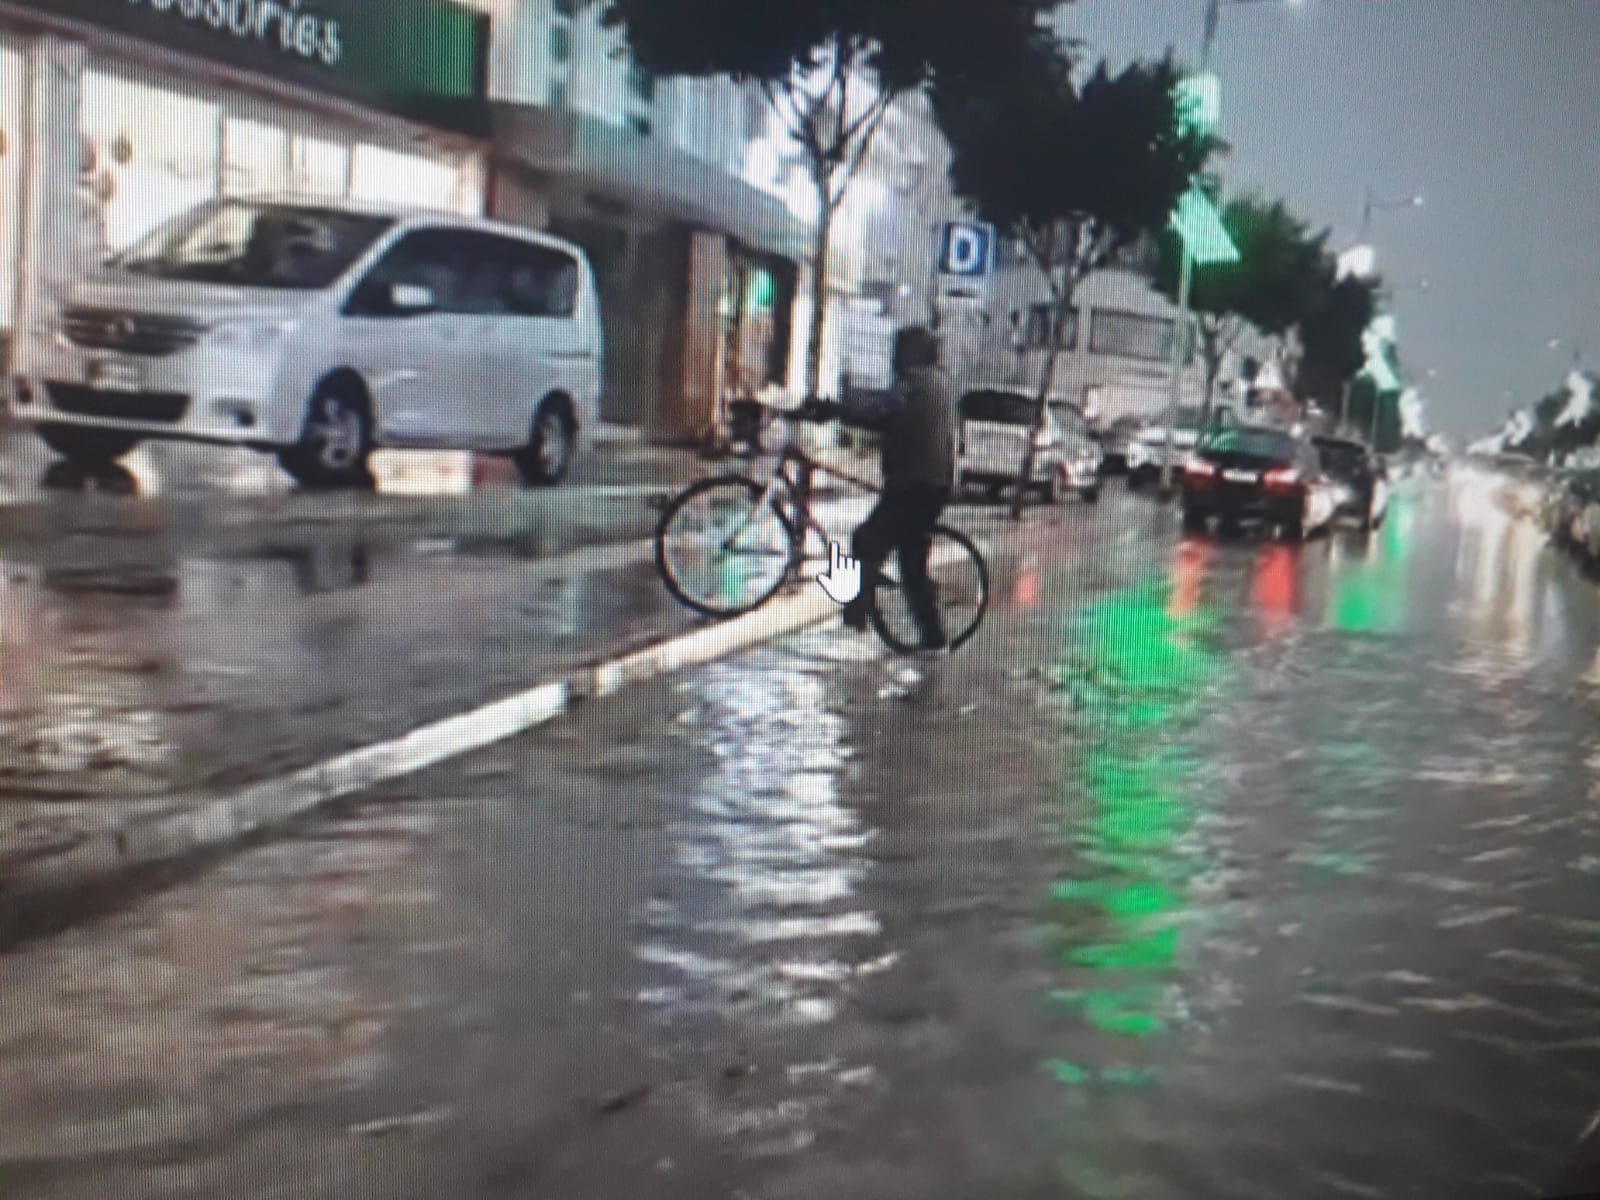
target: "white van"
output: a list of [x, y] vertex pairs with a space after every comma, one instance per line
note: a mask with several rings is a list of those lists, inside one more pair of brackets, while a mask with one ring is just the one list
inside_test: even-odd
[[10, 387], [13, 412], [64, 457], [100, 465], [116, 459], [144, 439], [161, 438], [241, 445], [273, 453], [304, 486], [327, 487], [368, 483], [367, 456], [377, 447], [464, 449], [508, 455], [528, 484], [554, 483], [567, 474], [582, 433], [597, 421], [601, 363], [600, 319], [592, 270], [580, 249], [564, 241], [488, 220], [338, 201], [285, 198], [210, 200], [155, 230], [81, 279], [43, 334], [18, 341]]

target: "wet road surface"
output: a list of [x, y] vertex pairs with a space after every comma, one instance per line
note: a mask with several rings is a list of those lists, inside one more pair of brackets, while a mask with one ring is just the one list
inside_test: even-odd
[[0, 957], [0, 1193], [34, 1197], [730, 1197], [1494, 1197], [1539, 1195], [1600, 1103], [1600, 609], [1594, 588], [1472, 492], [1419, 483], [1370, 542], [1345, 534], [1304, 547], [1177, 540], [1172, 515], [1119, 496], [1032, 527], [995, 560], [998, 608], [967, 652], [921, 674], [836, 630], [821, 630], [597, 703], [559, 724], [373, 794], [103, 919]]

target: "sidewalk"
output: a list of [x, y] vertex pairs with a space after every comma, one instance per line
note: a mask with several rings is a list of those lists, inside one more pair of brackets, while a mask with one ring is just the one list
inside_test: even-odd
[[[526, 489], [518, 485], [510, 463], [462, 455], [390, 454], [375, 462], [379, 493], [299, 493], [291, 490], [268, 458], [250, 452], [175, 445], [141, 448], [130, 467], [142, 491], [128, 495], [51, 491], [38, 485], [51, 457], [30, 433], [0, 430], [0, 557], [28, 561], [72, 543], [82, 555], [126, 556], [132, 542], [175, 538], [187, 552], [248, 553], [267, 539], [333, 529], [379, 539], [433, 538], [544, 554], [581, 545], [645, 537], [653, 530], [661, 502], [685, 483], [711, 475], [749, 470], [750, 464], [738, 459], [707, 460], [692, 450], [651, 445], [614, 432], [578, 461], [571, 480], [553, 488]], [[835, 450], [829, 456], [854, 475], [876, 479], [875, 463], [858, 454]], [[823, 481], [823, 495], [840, 490]]]
[[[588, 545], [533, 559], [499, 553], [464, 555], [445, 545], [380, 545], [345, 531], [324, 531], [258, 555], [227, 557], [190, 551], [133, 565], [12, 565], [0, 576], [0, 943], [19, 932], [17, 908], [31, 892], [94, 880], [127, 867], [227, 841], [253, 824], [219, 802], [310, 770], [314, 804], [370, 782], [377, 746], [392, 778], [420, 741], [450, 754], [449, 739], [505, 736], [562, 710], [566, 703], [827, 619], [833, 608], [811, 587], [740, 622], [708, 623], [671, 600], [656, 574], [646, 539]], [[824, 519], [837, 528], [859, 517], [865, 502], [828, 503]], [[261, 802], [275, 819], [309, 805], [272, 791]], [[431, 728], [467, 716], [474, 728]]]

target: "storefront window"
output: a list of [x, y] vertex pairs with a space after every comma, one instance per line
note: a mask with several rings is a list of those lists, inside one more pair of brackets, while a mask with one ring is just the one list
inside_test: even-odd
[[92, 185], [109, 246], [122, 249], [159, 224], [217, 193], [221, 152], [221, 115], [217, 105], [91, 70], [83, 75], [81, 124], [94, 149], [96, 175]]
[[300, 194], [330, 197], [343, 197], [349, 184], [350, 153], [346, 146], [320, 139], [296, 135], [290, 138], [289, 177], [289, 189]]
[[284, 129], [250, 120], [229, 119], [224, 122], [223, 135], [224, 164], [222, 174], [222, 190], [225, 195], [246, 195], [282, 191], [287, 185], [289, 172], [288, 153], [289, 135]]
[[362, 143], [355, 148], [350, 194], [357, 199], [379, 202], [403, 203], [420, 207], [447, 210], [457, 207], [458, 172], [447, 164]]
[[571, 57], [571, 31], [564, 25], [558, 24], [551, 27], [550, 36], [550, 52], [552, 60], [557, 63], [564, 63], [569, 61]]
[[24, 192], [23, 151], [26, 142], [22, 124], [27, 107], [25, 100], [25, 63], [21, 53], [0, 45], [0, 329], [10, 329], [14, 323], [14, 307], [18, 282], [17, 266], [21, 250], [21, 214]]

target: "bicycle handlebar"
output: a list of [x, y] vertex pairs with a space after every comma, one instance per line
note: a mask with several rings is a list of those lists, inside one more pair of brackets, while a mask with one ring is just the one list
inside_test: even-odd
[[737, 402], [745, 411], [754, 413], [761, 427], [766, 427], [780, 420], [820, 424], [837, 419], [841, 407], [837, 402], [818, 397], [808, 397], [797, 406], [787, 408], [766, 404], [756, 400], [748, 400]]

